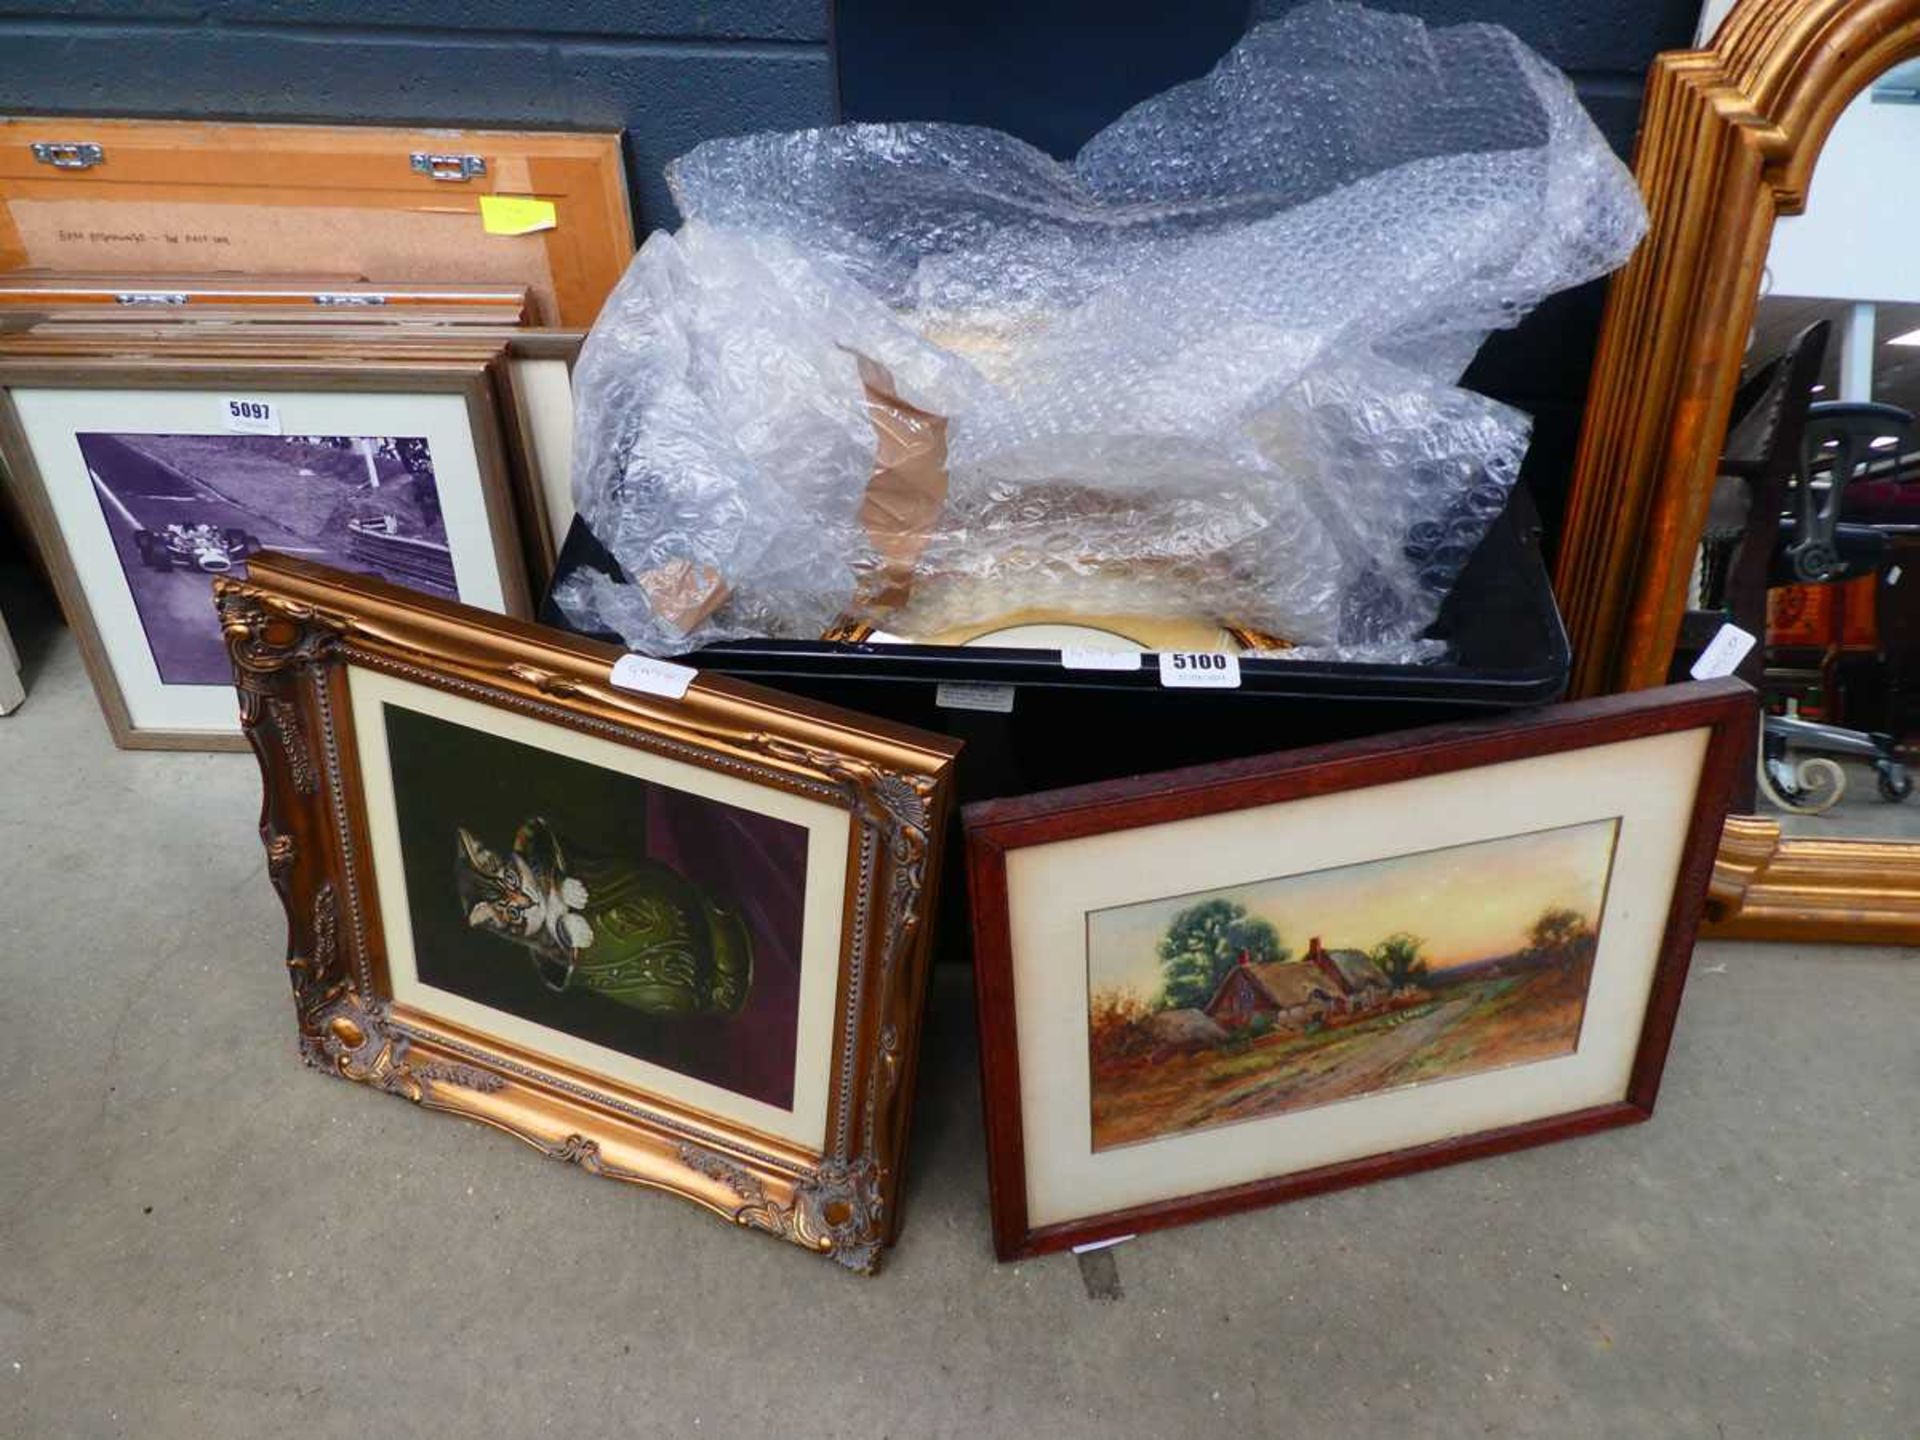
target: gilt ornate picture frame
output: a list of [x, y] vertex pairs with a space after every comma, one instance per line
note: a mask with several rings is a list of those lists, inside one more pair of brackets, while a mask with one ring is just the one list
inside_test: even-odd
[[[1610, 285], [1553, 581], [1574, 648], [1573, 695], [1595, 695], [1661, 684], [1674, 653], [1775, 221], [1804, 210], [1816, 163], [1839, 115], [1885, 70], [1920, 55], [1920, 0], [1738, 0], [1705, 48], [1661, 54], [1649, 74], [1634, 165], [1651, 216], [1647, 239]], [[1709, 905], [1709, 933], [1731, 937], [1900, 943], [1920, 940], [1920, 844], [1881, 840], [1792, 838], [1768, 815], [1736, 815], [1728, 821]]]
[[1743, 681], [1719, 680], [975, 805], [965, 809], [993, 1221], [1002, 1260], [1077, 1246], [1644, 1120], [1654, 1106], [1731, 784], [1756, 708]]
[[243, 581], [216, 586], [247, 736], [263, 767], [268, 870], [289, 914], [289, 965], [302, 1058], [323, 1071], [490, 1125], [592, 1173], [677, 1194], [718, 1214], [869, 1272], [894, 1236], [954, 743], [705, 674], [643, 693], [612, 682], [618, 650], [271, 554]]

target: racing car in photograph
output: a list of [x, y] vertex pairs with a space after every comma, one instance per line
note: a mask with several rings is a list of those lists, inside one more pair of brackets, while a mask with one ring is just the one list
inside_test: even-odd
[[226, 573], [262, 546], [256, 537], [239, 528], [175, 522], [159, 528], [143, 528], [133, 536], [142, 562], [151, 569], [166, 571], [178, 566], [211, 574]]

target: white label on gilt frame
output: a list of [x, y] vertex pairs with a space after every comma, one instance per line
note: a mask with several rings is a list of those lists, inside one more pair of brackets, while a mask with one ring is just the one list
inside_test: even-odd
[[[1029, 1222], [1041, 1226], [1350, 1160], [1624, 1099], [1709, 733], [1700, 729], [1014, 850], [1007, 869]], [[1092, 911], [1614, 817], [1622, 822], [1577, 1049], [1571, 1054], [1095, 1151], [1091, 1133], [1086, 916]]]
[[[142, 530], [163, 530], [168, 522], [190, 526], [204, 518], [219, 529], [238, 528], [231, 498], [188, 482], [166, 507], [137, 491], [123, 495], [89, 470], [78, 436], [229, 436], [224, 419], [230, 394], [212, 390], [140, 390], [34, 387], [11, 393], [55, 518], [134, 728], [238, 735], [236, 695], [228, 678], [177, 684], [164, 680], [128, 575], [144, 573], [133, 539]], [[504, 595], [465, 398], [453, 393], [271, 392], [276, 417], [287, 436], [416, 438], [427, 442], [447, 551], [460, 601], [497, 612], [504, 608]], [[206, 623], [216, 631], [209, 578], [202, 569], [191, 597], [182, 592], [172, 624], [193, 623], [200, 579], [206, 582]], [[302, 546], [265, 522], [253, 527], [264, 545], [301, 555]], [[194, 578], [195, 555], [177, 556], [179, 582]]]
[[683, 698], [698, 674], [697, 668], [634, 653], [629, 653], [620, 657], [611, 668], [610, 680], [613, 685], [631, 691], [674, 699]]

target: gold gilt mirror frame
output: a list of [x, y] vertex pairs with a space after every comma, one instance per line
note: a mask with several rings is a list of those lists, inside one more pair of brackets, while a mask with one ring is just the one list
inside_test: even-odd
[[[1705, 49], [1662, 53], [1650, 71], [1633, 167], [1651, 213], [1649, 234], [1609, 289], [1554, 581], [1576, 654], [1571, 693], [1586, 696], [1663, 684], [1675, 648], [1776, 217], [1802, 212], [1815, 163], [1840, 112], [1887, 69], [1920, 54], [1920, 0], [1739, 0]], [[1920, 842], [1785, 838], [1776, 819], [1738, 814], [1728, 821], [1717, 861], [1706, 934], [1752, 938], [1920, 942]]]

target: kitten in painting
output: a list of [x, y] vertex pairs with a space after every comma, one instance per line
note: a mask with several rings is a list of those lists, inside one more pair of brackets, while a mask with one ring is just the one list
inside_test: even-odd
[[517, 827], [511, 852], [503, 857], [462, 825], [456, 833], [456, 890], [469, 926], [528, 949], [540, 980], [551, 990], [591, 992], [636, 1009], [659, 1014], [736, 1013], [745, 1002], [752, 983], [752, 937], [738, 911], [660, 862], [568, 850], [550, 821], [534, 816]]

